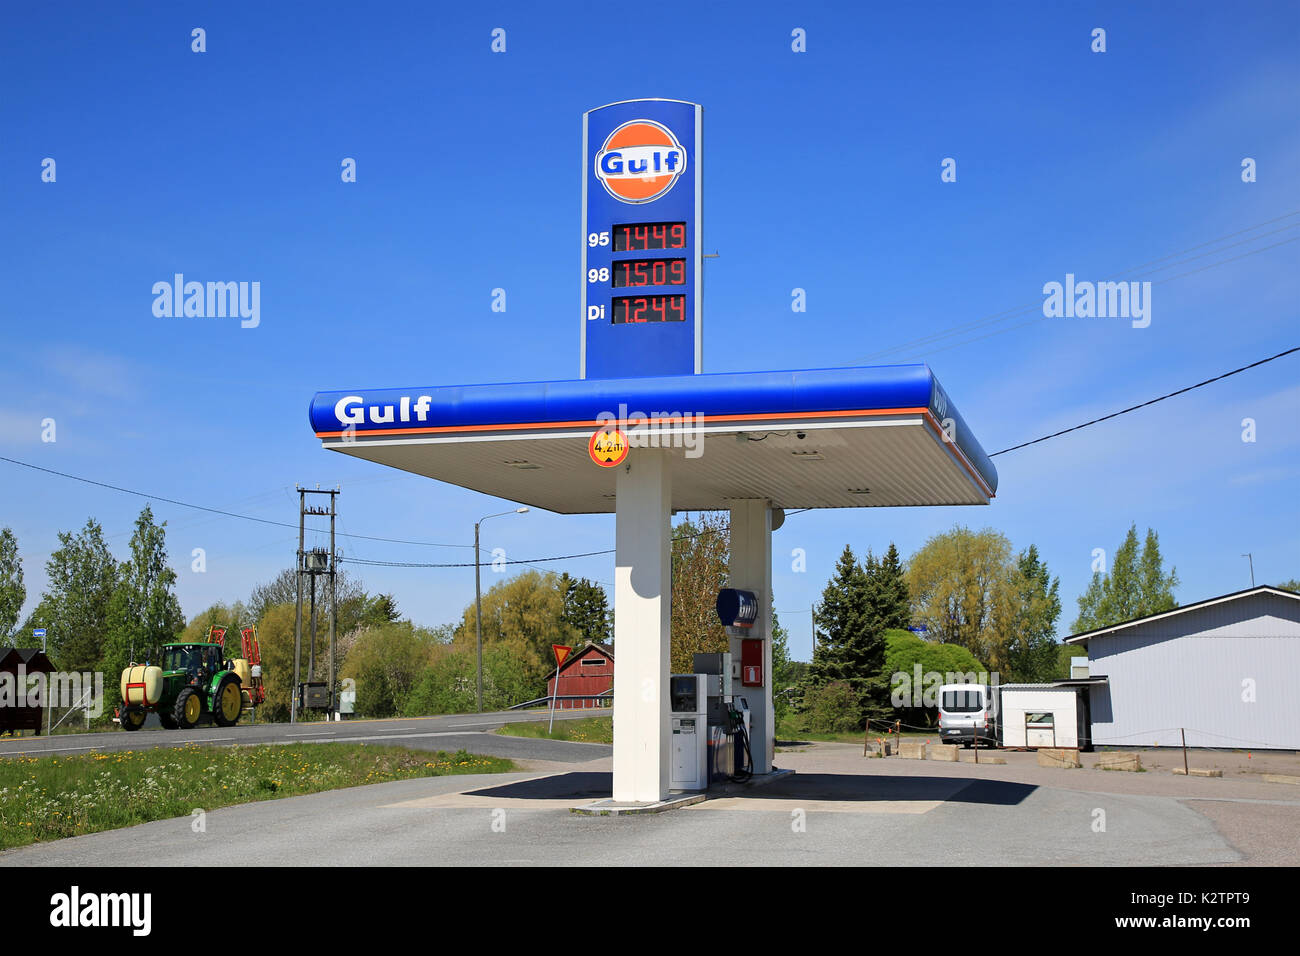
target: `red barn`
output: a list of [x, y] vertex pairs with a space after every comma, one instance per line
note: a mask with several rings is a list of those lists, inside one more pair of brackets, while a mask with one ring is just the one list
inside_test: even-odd
[[556, 687], [557, 672], [553, 670], [548, 678], [547, 691], [548, 696], [558, 695], [557, 708], [564, 709], [608, 707], [612, 701], [611, 695], [602, 698], [598, 695], [612, 691], [613, 685], [614, 662], [612, 648], [605, 645], [590, 642], [569, 656], [558, 670], [558, 691]]

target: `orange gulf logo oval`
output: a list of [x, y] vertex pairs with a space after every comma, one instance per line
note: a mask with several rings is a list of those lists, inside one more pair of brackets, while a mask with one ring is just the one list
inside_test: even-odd
[[650, 202], [666, 194], [680, 178], [687, 165], [686, 151], [670, 130], [655, 121], [639, 119], [621, 125], [611, 132], [595, 156], [595, 174], [609, 194], [621, 202], [633, 204]]
[[594, 462], [602, 467], [613, 467], [622, 463], [627, 456], [629, 448], [627, 436], [619, 429], [600, 429], [593, 433], [589, 442], [589, 455]]

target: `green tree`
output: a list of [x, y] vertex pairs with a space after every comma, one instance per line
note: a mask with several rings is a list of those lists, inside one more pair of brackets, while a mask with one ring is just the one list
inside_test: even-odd
[[888, 681], [884, 669], [886, 647], [879, 604], [869, 582], [869, 573], [856, 561], [850, 546], [846, 546], [837, 563], [835, 575], [823, 591], [822, 599], [814, 615], [815, 637], [813, 661], [810, 670], [810, 680], [816, 688], [840, 681], [849, 685], [857, 695], [860, 713], [868, 717], [881, 717], [888, 711]]
[[47, 643], [51, 658], [58, 669], [66, 671], [94, 671], [102, 658], [111, 602], [117, 587], [118, 565], [106, 546], [101, 526], [91, 517], [79, 533], [59, 532], [60, 546], [45, 563], [49, 587], [30, 616], [26, 627], [43, 626], [47, 628]]
[[960, 645], [997, 670], [1006, 668], [1008, 649], [1019, 612], [1020, 593], [1017, 583], [1020, 574], [1008, 538], [990, 528], [975, 532], [959, 525], [948, 532], [934, 536], [909, 560], [907, 574], [913, 609], [912, 619], [926, 627], [930, 636], [939, 642]]
[[0, 530], [0, 639], [12, 644], [17, 633], [16, 627], [26, 595], [21, 562], [19, 558], [16, 539], [10, 528], [6, 527]]
[[1300, 580], [1295, 579], [1291, 579], [1275, 585], [1276, 588], [1293, 592], [1300, 593]]
[[1174, 568], [1165, 574], [1157, 534], [1148, 527], [1143, 546], [1139, 553], [1136, 523], [1132, 523], [1114, 557], [1108, 574], [1095, 572], [1085, 593], [1078, 598], [1079, 614], [1072, 626], [1075, 634], [1174, 609], [1178, 606], [1173, 593], [1179, 582]]
[[264, 685], [266, 689], [266, 701], [258, 710], [258, 720], [285, 721], [289, 720], [293, 675], [295, 608], [293, 602], [266, 608], [258, 620], [258, 637], [261, 649]]
[[341, 678], [355, 681], [357, 714], [369, 717], [389, 717], [407, 712], [408, 698], [433, 662], [437, 645], [429, 632], [416, 628], [409, 620], [370, 627], [361, 632], [352, 648], [340, 673]]
[[1055, 671], [1053, 675], [1053, 680], [1064, 680], [1070, 678], [1071, 659], [1075, 657], [1087, 656], [1087, 648], [1077, 644], [1059, 644], [1058, 649], [1058, 657]]
[[868, 577], [871, 605], [879, 626], [884, 629], [907, 629], [911, 620], [911, 606], [909, 589], [905, 573], [896, 547], [892, 542], [884, 555], [877, 561], [869, 551], [863, 567]]
[[[335, 594], [337, 606], [336, 631], [342, 634], [366, 623], [381, 623], [375, 620], [363, 620], [367, 615], [368, 601], [372, 600], [360, 582], [341, 569], [335, 576]], [[294, 604], [297, 599], [297, 579], [295, 569], [291, 567], [283, 570], [270, 580], [254, 587], [246, 605], [255, 623], [271, 608], [283, 604]], [[327, 578], [319, 577], [317, 598], [318, 608], [327, 605]], [[309, 582], [303, 579], [303, 605], [308, 604]], [[395, 604], [392, 610], [396, 614]]]
[[946, 682], [960, 683], [979, 679], [979, 675], [988, 670], [966, 648], [951, 644], [939, 644], [924, 640], [907, 630], [891, 629], [885, 635], [887, 644], [886, 669], [890, 676], [891, 705], [894, 709], [893, 717], [912, 727], [932, 727], [937, 719], [935, 693], [939, 684]]
[[610, 636], [611, 617], [606, 594], [601, 586], [585, 578], [573, 578], [565, 572], [560, 579], [560, 585], [563, 595], [563, 621], [576, 632], [578, 641], [609, 644]]
[[[527, 571], [498, 583], [482, 596], [482, 632], [484, 648], [484, 707], [488, 706], [488, 689], [487, 684], [489, 649], [500, 644], [519, 661], [523, 671], [507, 680], [511, 687], [522, 688], [520, 699], [508, 701], [508, 705], [542, 696], [545, 692], [545, 678], [553, 666], [552, 644], [576, 644], [578, 633], [564, 620], [564, 598], [559, 575], [552, 572]], [[461, 624], [456, 630], [454, 646], [469, 649], [476, 657], [475, 605], [471, 602], [463, 612]]]
[[99, 669], [105, 673], [105, 709], [112, 709], [120, 702], [120, 688], [114, 679], [132, 660], [159, 659], [161, 645], [173, 641], [186, 624], [183, 613], [175, 593], [176, 573], [168, 564], [165, 542], [165, 523], [155, 524], [150, 506], [146, 505], [138, 517], [130, 543], [130, 557], [119, 565], [116, 588], [110, 601]]
[[716, 603], [718, 591], [727, 586], [729, 567], [729, 527], [727, 514], [720, 512], [702, 512], [697, 523], [685, 519], [672, 529], [671, 558], [671, 665], [673, 673], [692, 673], [694, 654], [728, 652], [731, 643], [717, 616]]
[[1054, 679], [1058, 668], [1058, 646], [1055, 636], [1056, 623], [1061, 611], [1059, 595], [1059, 578], [1052, 578], [1033, 544], [1017, 560], [1019, 599], [1014, 630], [1010, 638], [1007, 654], [1007, 681], [1034, 683], [1048, 682]]
[[790, 656], [788, 631], [781, 625], [775, 607], [772, 611], [772, 680], [774, 712], [778, 726], [791, 708], [795, 689], [806, 673], [806, 666], [803, 662], [793, 661]]
[[803, 729], [817, 733], [844, 733], [862, 729], [865, 720], [858, 691], [847, 681], [832, 681], [809, 689], [805, 696], [803, 709], [800, 716]]

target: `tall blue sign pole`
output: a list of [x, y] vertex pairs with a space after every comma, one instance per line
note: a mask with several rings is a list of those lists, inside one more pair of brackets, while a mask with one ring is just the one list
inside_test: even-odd
[[610, 104], [584, 113], [581, 263], [580, 378], [613, 378], [699, 374], [702, 365], [701, 152], [702, 106], [678, 100], [642, 99]]

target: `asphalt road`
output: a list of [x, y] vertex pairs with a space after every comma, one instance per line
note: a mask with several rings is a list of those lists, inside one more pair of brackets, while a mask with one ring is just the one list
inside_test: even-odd
[[[164, 860], [176, 866], [304, 865], [349, 867], [377, 865], [672, 865], [1068, 865], [1143, 866], [1292, 864], [1300, 847], [1300, 802], [1292, 787], [1257, 782], [1177, 778], [1167, 775], [899, 760], [863, 760], [857, 748], [832, 745], [778, 755], [778, 765], [796, 770], [794, 777], [657, 815], [600, 817], [572, 814], [570, 808], [609, 794], [609, 756], [522, 773], [417, 779], [223, 808], [207, 813], [205, 832], [194, 833], [190, 816], [0, 853], [0, 866], [137, 866]], [[517, 737], [514, 741], [536, 759], [551, 742]], [[609, 749], [579, 744], [587, 757]]]
[[[602, 745], [510, 737], [492, 732], [507, 722], [547, 720], [547, 715], [511, 711], [494, 713], [383, 720], [359, 720], [289, 724], [242, 724], [229, 728], [203, 726], [190, 730], [141, 730], [0, 739], [0, 758], [17, 754], [36, 756], [51, 754], [142, 750], [195, 744], [215, 746], [333, 742], [381, 742], [423, 750], [465, 750], [485, 755], [553, 761], [581, 761], [609, 755], [610, 747]], [[556, 712], [556, 721], [593, 716], [591, 712]]]

